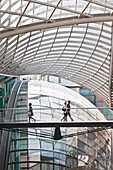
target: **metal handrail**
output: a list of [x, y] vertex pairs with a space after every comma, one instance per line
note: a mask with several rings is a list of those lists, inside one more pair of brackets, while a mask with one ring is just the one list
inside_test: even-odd
[[55, 122], [51, 121], [47, 122], [43, 121], [45, 122], [38, 121], [40, 122], [27, 123], [29, 122], [9, 122], [5, 123], [1, 122], [0, 124], [0, 128], [47, 128], [62, 127], [108, 127], [113, 128], [113, 121], [78, 121], [68, 122], [64, 122], [58, 121], [60, 122]]

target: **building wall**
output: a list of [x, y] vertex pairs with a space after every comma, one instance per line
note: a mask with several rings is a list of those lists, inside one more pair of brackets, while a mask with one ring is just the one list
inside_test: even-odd
[[[64, 137], [60, 140], [56, 141], [53, 140], [54, 133], [54, 129], [39, 129], [30, 129], [32, 132], [43, 135], [41, 138], [40, 135], [33, 137], [29, 135], [29, 158], [32, 162], [34, 158], [38, 160], [41, 166], [37, 168], [42, 170], [46, 169], [50, 170], [57, 169], [64, 169], [82, 166], [86, 165], [91, 166], [100, 170], [104, 170], [111, 169], [111, 134], [110, 130], [103, 129], [100, 132], [98, 128], [61, 128], [61, 133]], [[50, 83], [43, 81], [30, 81], [28, 87], [28, 102], [32, 103], [34, 110], [34, 117], [39, 121], [60, 121], [63, 115], [62, 110], [63, 105], [64, 101], [71, 100], [71, 114], [75, 122], [76, 121], [84, 121], [107, 120], [104, 116], [99, 110], [95, 109], [79, 109], [82, 107], [94, 107], [94, 105], [85, 98], [76, 92], [63, 86], [54, 83]], [[37, 163], [31, 163], [30, 166], [32, 170], [33, 170], [37, 167]], [[74, 134], [73, 137], [65, 137], [70, 134]], [[72, 121], [69, 118], [68, 116], [68, 121]]]
[[93, 104], [98, 107], [104, 107], [99, 109], [102, 113], [103, 113], [107, 120], [113, 120], [113, 113], [112, 109], [110, 110], [111, 109], [107, 109], [107, 107], [104, 103], [103, 101], [102, 101], [95, 95], [87, 89], [83, 88], [83, 87], [68, 80], [61, 78], [53, 76], [43, 75], [41, 76], [37, 76], [37, 80], [41, 80], [55, 83], [60, 84], [67, 87], [72, 89], [72, 90], [77, 92], [79, 93], [86, 98]]

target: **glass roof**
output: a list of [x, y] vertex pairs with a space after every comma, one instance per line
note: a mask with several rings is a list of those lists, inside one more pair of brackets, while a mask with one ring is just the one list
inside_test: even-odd
[[46, 75], [45, 74], [61, 77], [70, 80], [79, 84], [88, 89], [98, 96], [104, 101], [106, 105], [113, 106], [112, 95], [112, 73], [113, 69], [112, 52], [112, 41], [113, 2], [110, 0], [40, 0], [42, 1], [34, 0], [2, 0], [0, 3], [0, 74], [17, 75], [40, 74]]

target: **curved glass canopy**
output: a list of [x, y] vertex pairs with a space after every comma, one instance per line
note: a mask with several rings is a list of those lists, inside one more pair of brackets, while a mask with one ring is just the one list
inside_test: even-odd
[[113, 52], [112, 48], [113, 46], [112, 39], [113, 29], [112, 25], [113, 17], [112, 13], [113, 11], [113, 2], [110, 0], [40, 0], [42, 1], [34, 0], [1, 0], [0, 5], [0, 74], [16, 75], [39, 74], [45, 75], [46, 74], [61, 77], [70, 80], [79, 84], [88, 89], [101, 98], [107, 106], [113, 106], [112, 91], [112, 87], [113, 57]]

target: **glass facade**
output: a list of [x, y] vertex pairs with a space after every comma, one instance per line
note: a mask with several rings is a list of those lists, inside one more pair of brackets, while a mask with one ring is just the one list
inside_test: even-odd
[[[11, 140], [9, 155], [8, 170], [18, 170], [27, 169], [27, 167], [29, 167], [28, 159], [29, 161], [28, 154], [28, 129], [20, 129], [19, 127], [16, 129], [12, 129], [11, 132], [12, 132], [11, 137], [12, 135]], [[16, 97], [17, 97], [16, 106], [15, 114], [14, 119], [13, 121], [18, 122], [26, 122], [27, 120], [27, 116], [28, 108], [27, 110], [28, 98], [28, 82], [26, 81], [24, 81], [21, 86], [19, 92]], [[11, 119], [10, 121], [12, 121]]]
[[[37, 169], [42, 170], [46, 169], [51, 170], [55, 170], [59, 169], [64, 170], [75, 167], [92, 167], [97, 168], [101, 170], [111, 169], [111, 131], [108, 129], [103, 129], [99, 130], [99, 128], [83, 128], [61, 128], [62, 139], [58, 140], [53, 140], [54, 132], [54, 128], [50, 129], [50, 128], [38, 128], [33, 129], [29, 128], [28, 132], [36, 135], [28, 135], [28, 146], [29, 158], [30, 162], [28, 167], [33, 170]], [[40, 81], [30, 81], [28, 87], [28, 102], [32, 103], [34, 110], [34, 117], [39, 121], [60, 121], [63, 115], [61, 108], [62, 108], [64, 101], [71, 100], [71, 114], [75, 122], [76, 121], [84, 121], [91, 120], [89, 121], [98, 120], [106, 120], [102, 113], [96, 109], [79, 109], [82, 107], [95, 107], [89, 101], [77, 93], [71, 90], [57, 84]], [[72, 121], [69, 119], [68, 117], [68, 121]], [[70, 133], [73, 136], [69, 136]]]
[[108, 106], [111, 101], [112, 97], [111, 89], [108, 88], [112, 86], [112, 39], [112, 35], [113, 31], [112, 26], [112, 18], [113, 2], [110, 0], [62, 0], [45, 0], [41, 1], [37, 0], [2, 0], [0, 3], [0, 12], [1, 16], [0, 23], [0, 43], [1, 51], [0, 49], [1, 64], [0, 73], [11, 75], [38, 75], [51, 75], [64, 78], [74, 82], [91, 91], [97, 96], [100, 96], [102, 101]]

